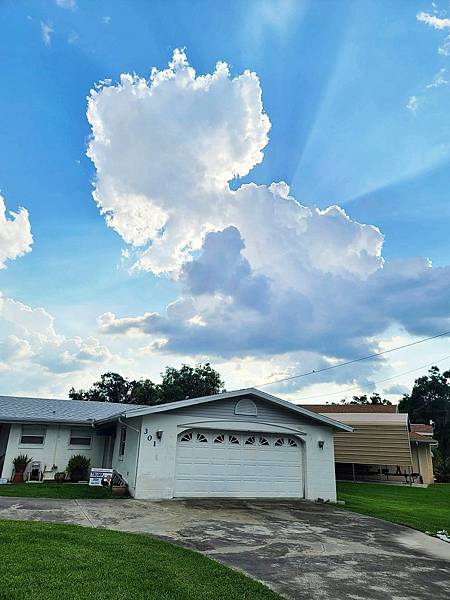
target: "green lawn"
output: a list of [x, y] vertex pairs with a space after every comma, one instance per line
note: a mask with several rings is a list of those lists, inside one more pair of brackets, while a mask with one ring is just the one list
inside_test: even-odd
[[108, 488], [90, 486], [86, 484], [54, 483], [34, 483], [30, 484], [23, 483], [19, 484], [12, 484], [0, 485], [0, 496], [17, 497], [56, 498], [69, 499], [116, 498]]
[[450, 531], [450, 484], [438, 484], [423, 488], [417, 488], [405, 486], [395, 486], [379, 484], [342, 482], [337, 482], [338, 500], [344, 500], [346, 509], [405, 525], [423, 531], [434, 533], [443, 529]]
[[0, 600], [119, 600], [131, 598], [135, 600], [280, 600], [279, 596], [259, 583], [200, 554], [147, 536], [72, 526], [30, 522], [0, 521]]

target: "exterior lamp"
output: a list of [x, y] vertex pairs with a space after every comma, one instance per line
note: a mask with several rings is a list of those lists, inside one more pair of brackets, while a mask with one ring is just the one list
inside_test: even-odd
[[161, 441], [163, 434], [163, 430], [159, 429], [156, 432], [156, 436], [158, 441]]
[[324, 444], [325, 444], [324, 440], [319, 440], [318, 443], [319, 448], [322, 449], [324, 448]]

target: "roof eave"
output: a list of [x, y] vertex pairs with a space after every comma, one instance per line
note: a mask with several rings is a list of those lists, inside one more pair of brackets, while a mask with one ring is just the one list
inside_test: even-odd
[[59, 425], [57, 424], [76, 425], [84, 425], [82, 426], [92, 425], [96, 423], [93, 419], [85, 420], [76, 420], [58, 419], [54, 420], [46, 418], [27, 418], [19, 417], [17, 418], [0, 418], [0, 423], [8, 424], [27, 423], [41, 423], [52, 424]]

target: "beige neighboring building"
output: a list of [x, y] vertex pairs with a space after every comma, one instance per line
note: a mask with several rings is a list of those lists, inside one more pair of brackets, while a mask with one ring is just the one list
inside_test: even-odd
[[406, 413], [397, 413], [397, 407], [392, 405], [309, 405], [306, 407], [353, 427], [353, 433], [335, 433], [335, 457], [336, 479], [341, 480], [395, 482], [429, 484], [434, 482], [431, 448], [438, 443], [433, 439], [432, 425], [410, 424]]

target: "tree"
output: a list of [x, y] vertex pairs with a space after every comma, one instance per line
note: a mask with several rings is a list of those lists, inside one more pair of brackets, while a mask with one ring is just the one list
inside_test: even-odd
[[69, 392], [69, 398], [76, 400], [96, 401], [107, 402], [128, 403], [132, 389], [132, 383], [128, 381], [119, 374], [112, 372], [108, 372], [100, 376], [100, 380], [94, 383], [90, 389], [86, 390], [76, 390], [72, 387]]
[[369, 398], [365, 395], [357, 396], [353, 396], [353, 399], [347, 403], [345, 400], [341, 400], [340, 404], [344, 404], [355, 405], [359, 404], [368, 405], [393, 405], [390, 401], [381, 397], [379, 393], [373, 393]]
[[161, 375], [163, 380], [160, 384], [156, 384], [149, 379], [133, 380], [127, 380], [117, 373], [109, 372], [102, 375], [99, 381], [95, 382], [92, 387], [86, 390], [70, 388], [69, 398], [75, 400], [111, 402], [145, 405], [153, 405], [214, 394], [221, 392], [225, 388], [218, 372], [213, 369], [209, 363], [194, 367], [183, 364], [179, 370], [168, 366]]
[[224, 384], [220, 377], [220, 374], [211, 367], [210, 362], [203, 365], [199, 365], [193, 368], [185, 364], [179, 369], [167, 367], [162, 375], [162, 382], [160, 386], [162, 402], [167, 402], [216, 394], [223, 390]]
[[412, 423], [434, 423], [434, 436], [439, 444], [439, 456], [443, 466], [447, 465], [446, 471], [449, 472], [450, 454], [450, 371], [441, 372], [436, 365], [429, 369], [428, 375], [416, 379], [411, 394], [405, 394], [399, 405], [399, 412], [407, 412]]
[[132, 388], [129, 403], [141, 405], [153, 405], [161, 403], [160, 387], [149, 379], [143, 379], [139, 380], [135, 380], [130, 383]]

